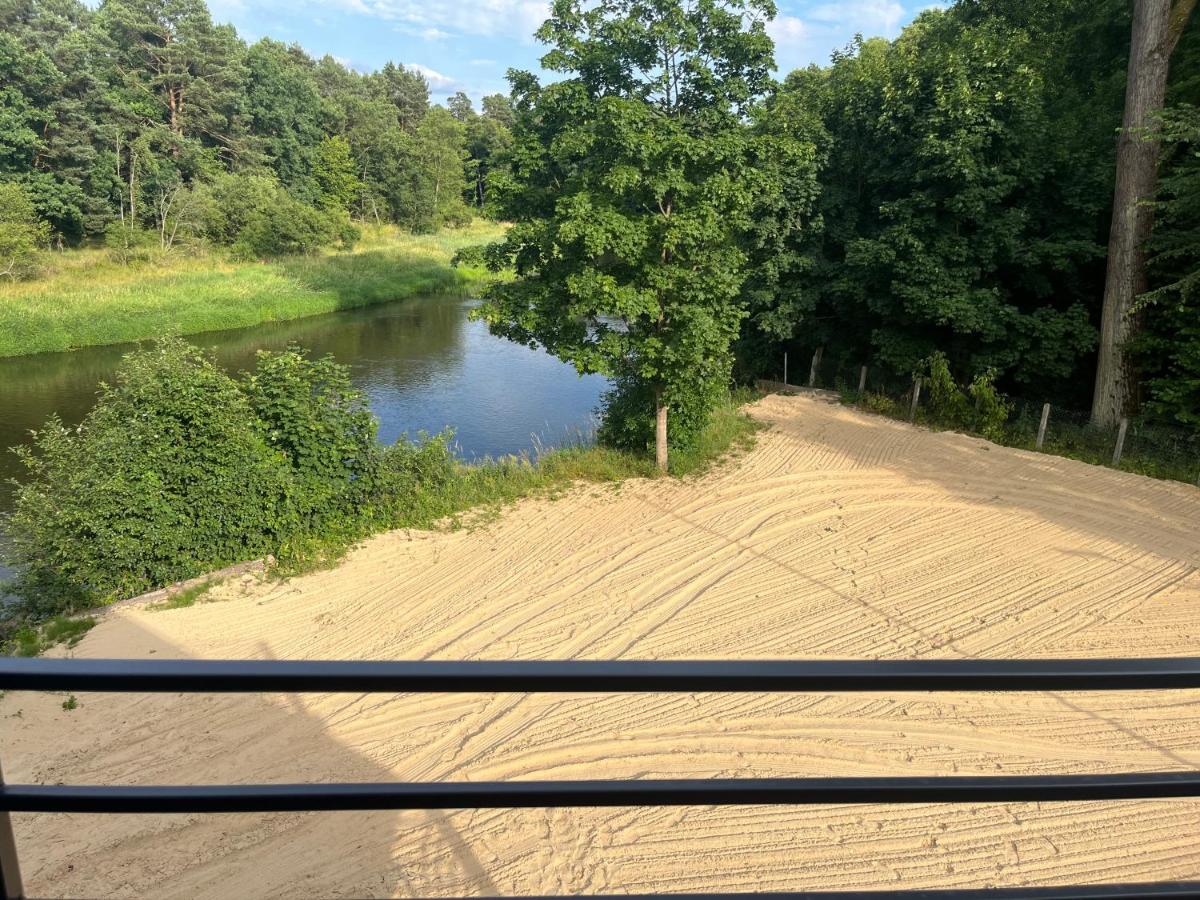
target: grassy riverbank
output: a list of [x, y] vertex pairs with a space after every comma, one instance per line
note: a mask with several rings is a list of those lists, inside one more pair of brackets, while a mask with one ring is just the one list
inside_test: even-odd
[[278, 259], [267, 262], [232, 262], [221, 252], [203, 251], [133, 266], [119, 265], [102, 248], [70, 251], [52, 257], [45, 276], [33, 281], [0, 285], [0, 357], [142, 340], [171, 332], [186, 335], [298, 318], [431, 293], [467, 291], [488, 276], [482, 269], [453, 269], [449, 262], [460, 248], [491, 241], [502, 234], [501, 226], [482, 222], [432, 235], [412, 235], [390, 227], [364, 229], [364, 238], [353, 252]]

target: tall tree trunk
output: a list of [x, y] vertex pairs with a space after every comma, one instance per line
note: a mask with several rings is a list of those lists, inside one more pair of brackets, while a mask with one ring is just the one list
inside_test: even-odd
[[137, 224], [136, 213], [136, 164], [137, 158], [136, 154], [131, 145], [130, 152], [129, 175], [130, 212], [131, 226], [135, 228]]
[[1135, 0], [1124, 117], [1118, 145], [1116, 179], [1092, 416], [1093, 424], [1113, 427], [1129, 409], [1135, 381], [1124, 349], [1134, 330], [1133, 304], [1147, 288], [1145, 248], [1153, 226], [1153, 212], [1148, 203], [1156, 194], [1159, 147], [1157, 116], [1164, 104], [1171, 53], [1197, 2], [1190, 0]]
[[668, 452], [668, 435], [667, 431], [668, 415], [668, 407], [663, 401], [663, 390], [658, 386], [655, 390], [656, 416], [655, 445], [655, 456], [657, 468], [665, 474], [668, 470], [669, 457]]

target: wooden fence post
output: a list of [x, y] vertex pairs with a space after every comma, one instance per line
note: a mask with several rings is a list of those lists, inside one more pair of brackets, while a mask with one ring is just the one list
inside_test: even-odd
[[809, 388], [815, 388], [819, 372], [823, 351], [823, 347], [818, 347], [813, 357], [810, 371]]
[[913, 393], [910, 411], [910, 422], [915, 422], [915, 418], [918, 406], [922, 384], [922, 377], [918, 376], [915, 380], [913, 389]]
[[864, 365], [861, 368], [858, 391], [860, 395], [865, 392], [868, 370], [868, 366]]
[[1039, 452], [1042, 450], [1051, 410], [1051, 405], [1047, 402], [1043, 408], [1037, 437], [1036, 448]]
[[1128, 428], [1128, 418], [1122, 418], [1120, 424], [1112, 462], [1113, 467], [1119, 466], [1122, 456]]

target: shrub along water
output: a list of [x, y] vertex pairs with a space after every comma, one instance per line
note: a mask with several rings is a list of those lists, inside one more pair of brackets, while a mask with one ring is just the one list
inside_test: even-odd
[[[606, 481], [654, 474], [649, 457], [604, 447], [571, 447], [532, 458], [512, 457], [475, 466], [462, 465], [452, 454], [449, 433], [380, 445], [376, 421], [344, 369], [330, 358], [312, 359], [297, 347], [259, 354], [255, 370], [237, 380], [225, 374], [202, 352], [178, 338], [167, 338], [127, 356], [113, 385], [103, 387], [96, 406], [79, 427], [67, 429], [54, 419], [36, 434], [32, 448], [19, 450], [28, 474], [17, 486], [15, 510], [4, 524], [11, 536], [10, 561], [20, 572], [15, 591], [24, 603], [9, 610], [0, 641], [53, 616], [73, 613], [254, 558], [275, 555], [286, 573], [326, 564], [359, 539], [379, 530], [461, 522], [464, 510], [485, 511], [534, 492], [562, 489], [575, 480]], [[755, 426], [737, 410], [742, 398], [727, 397], [688, 453], [676, 457], [676, 474], [688, 474], [748, 439]]]

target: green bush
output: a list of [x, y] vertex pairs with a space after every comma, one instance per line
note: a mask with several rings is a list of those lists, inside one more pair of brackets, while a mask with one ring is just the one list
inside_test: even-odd
[[49, 239], [49, 225], [38, 218], [33, 202], [28, 193], [21, 185], [11, 182], [0, 182], [0, 275], [14, 281], [37, 274], [39, 252], [45, 248]]
[[259, 259], [287, 255], [307, 255], [332, 244], [348, 250], [361, 238], [361, 231], [352, 224], [346, 211], [340, 208], [318, 209], [293, 198], [270, 176], [229, 174], [219, 176], [212, 182], [197, 189], [207, 195], [196, 202], [204, 210], [201, 231], [213, 243], [231, 247], [234, 256], [244, 259]]
[[28, 476], [17, 486], [15, 508], [6, 525], [12, 539], [7, 556], [21, 573], [16, 586], [34, 620], [129, 596], [272, 553], [295, 564], [328, 558], [375, 528], [428, 522], [448, 512], [447, 489], [457, 474], [447, 434], [384, 448], [377, 443], [377, 424], [361, 393], [351, 387], [347, 369], [328, 357], [313, 360], [295, 345], [280, 353], [259, 353], [255, 371], [240, 384], [218, 369], [206, 355], [174, 337], [126, 356], [113, 386], [103, 386], [97, 405], [78, 428], [67, 429], [54, 419], [36, 434], [33, 447], [19, 450]]
[[339, 517], [367, 502], [375, 493], [382, 454], [377, 443], [377, 421], [369, 409], [364, 395], [352, 387], [347, 368], [336, 363], [330, 355], [314, 361], [294, 343], [281, 353], [258, 352], [256, 371], [246, 380], [245, 393], [267, 444], [285, 457], [292, 472], [292, 501], [306, 528], [319, 528], [322, 519], [331, 515]]
[[[634, 377], [620, 377], [615, 380], [615, 386], [605, 394], [602, 404], [602, 420], [598, 433], [599, 442], [604, 446], [633, 453], [644, 453], [655, 444], [655, 398], [652, 388], [645, 380]], [[671, 452], [692, 450], [710, 420], [713, 412], [727, 393], [722, 379], [698, 379], [691, 385], [677, 388], [669, 400], [668, 421], [668, 440]]]
[[925, 373], [928, 416], [938, 424], [953, 428], [966, 428], [969, 424], [969, 405], [966, 397], [958, 386], [950, 370], [947, 358], [941, 351], [935, 353], [924, 362], [923, 367]]
[[998, 443], [1003, 443], [1006, 437], [1006, 425], [1013, 411], [1013, 405], [1002, 397], [994, 386], [996, 374], [992, 369], [974, 378], [968, 389], [969, 393], [975, 404], [972, 425], [973, 429], [989, 440]]
[[21, 573], [17, 588], [38, 612], [52, 613], [85, 607], [131, 595], [270, 552], [283, 534], [295, 528], [289, 468], [282, 454], [268, 446], [246, 398], [236, 384], [200, 352], [175, 338], [126, 356], [114, 385], [102, 387], [97, 405], [78, 428], [67, 429], [54, 419], [35, 435], [34, 448], [19, 450], [28, 478], [17, 487], [15, 508], [8, 523], [12, 558]]

